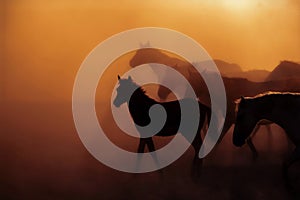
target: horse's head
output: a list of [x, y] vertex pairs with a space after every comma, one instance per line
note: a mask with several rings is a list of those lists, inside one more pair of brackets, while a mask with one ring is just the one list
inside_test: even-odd
[[151, 48], [150, 43], [148, 42], [145, 44], [140, 43], [140, 49], [137, 50], [135, 54], [132, 58], [129, 63], [132, 68], [140, 65], [143, 64], [147, 63], [147, 62], [149, 58], [149, 48]]
[[129, 101], [131, 96], [133, 90], [134, 91], [137, 87], [137, 86], [132, 80], [131, 76], [128, 77], [128, 79], [121, 79], [119, 75], [118, 74], [119, 87], [115, 90], [117, 91], [117, 95], [115, 99], [114, 100], [113, 104], [117, 107], [121, 106], [124, 103]]
[[251, 102], [250, 98], [249, 100], [244, 98], [245, 97], [242, 97], [236, 101], [237, 105], [237, 113], [235, 125], [233, 133], [233, 143], [234, 145], [239, 147], [245, 144], [246, 140], [250, 135], [252, 132], [258, 121], [256, 114], [257, 111], [253, 108], [253, 102]]
[[167, 59], [168, 61], [168, 56], [161, 51], [161, 50], [151, 47], [150, 43], [148, 41], [148, 43], [140, 45], [140, 49], [137, 50], [135, 54], [132, 58], [129, 63], [129, 65], [133, 68], [140, 65], [150, 63], [165, 63]]

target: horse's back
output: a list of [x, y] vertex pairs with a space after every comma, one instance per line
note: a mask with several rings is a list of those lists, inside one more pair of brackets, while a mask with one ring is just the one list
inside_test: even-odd
[[279, 102], [278, 108], [279, 107], [281, 107], [286, 114], [284, 116], [283, 112], [278, 114], [283, 116], [283, 117], [289, 125], [286, 129], [287, 133], [293, 141], [295, 144], [299, 144], [300, 146], [300, 126], [299, 128], [300, 120], [300, 94], [287, 94], [286, 96], [285, 94], [285, 99], [281, 99]]
[[[165, 102], [164, 102], [159, 105], [163, 106], [167, 113], [167, 118], [166, 122], [164, 126], [160, 132], [155, 135], [158, 136], [171, 136], [177, 134], [182, 118], [182, 112], [181, 108], [184, 109], [189, 109], [188, 112], [189, 113], [193, 112], [191, 113], [198, 114], [195, 112], [197, 112], [192, 105], [194, 103], [198, 104], [199, 108], [199, 110], [200, 120], [204, 120], [206, 115], [210, 115], [210, 108], [202, 103], [195, 99], [190, 99], [186, 98], [188, 99], [183, 99], [175, 101]], [[200, 121], [199, 124], [200, 126]], [[201, 128], [203, 127], [198, 127]]]

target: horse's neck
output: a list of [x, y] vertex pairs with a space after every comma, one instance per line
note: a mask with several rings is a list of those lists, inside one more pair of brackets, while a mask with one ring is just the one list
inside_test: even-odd
[[149, 110], [151, 106], [157, 103], [157, 102], [149, 97], [139, 88], [133, 93], [128, 103], [130, 113], [134, 121], [137, 125], [144, 126], [150, 123]]
[[175, 68], [175, 69], [180, 71], [185, 68], [181, 66], [187, 66], [187, 62], [185, 62], [185, 61], [175, 57], [173, 57], [161, 52], [155, 52], [151, 57], [152, 62], [154, 63], [158, 63]]
[[259, 115], [259, 120], [265, 119], [275, 123], [282, 127], [283, 129], [286, 125], [285, 126], [286, 117], [290, 116], [289, 115], [289, 111], [283, 108], [279, 99], [275, 98], [268, 97], [264, 97], [259, 104], [259, 105], [257, 109], [260, 114]]
[[144, 104], [149, 104], [153, 105], [154, 101], [152, 98], [151, 98], [146, 94], [145, 93], [141, 88], [139, 88], [132, 94], [131, 98], [131, 102], [132, 101], [136, 104], [141, 104], [146, 105]]
[[227, 105], [229, 108], [227, 112], [230, 114], [235, 115], [235, 108], [234, 101], [238, 98], [242, 96], [252, 96], [268, 91], [276, 90], [276, 87], [279, 85], [274, 85], [270, 83], [266, 82], [253, 82], [246, 79], [228, 78], [224, 78], [224, 84], [226, 89], [228, 101], [227, 100], [228, 105]]

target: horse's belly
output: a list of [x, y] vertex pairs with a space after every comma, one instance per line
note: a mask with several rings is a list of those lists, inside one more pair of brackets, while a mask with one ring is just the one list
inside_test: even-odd
[[157, 136], [172, 136], [178, 133], [178, 127], [172, 127], [168, 128], [163, 128], [160, 132], [155, 135]]

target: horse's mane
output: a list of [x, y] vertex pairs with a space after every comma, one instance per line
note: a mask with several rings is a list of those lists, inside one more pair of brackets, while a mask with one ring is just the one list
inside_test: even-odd
[[149, 98], [148, 99], [154, 100], [153, 98], [148, 95], [146, 91], [143, 87], [139, 85], [135, 82], [131, 80], [132, 81], [126, 80], [128, 84], [129, 83], [131, 86], [129, 87], [136, 87], [137, 89], [135, 91], [136, 95], [137, 93], [139, 97], [143, 97], [142, 96]]
[[139, 87], [135, 90], [139, 92], [140, 92], [140, 93], [145, 95], [150, 98], [152, 98], [148, 96], [145, 90], [145, 89], [140, 86], [137, 86]]
[[[284, 96], [289, 95], [296, 96], [300, 96], [300, 93], [292, 92], [280, 92], [270, 91], [266, 91], [268, 92], [261, 93], [256, 95], [252, 97], [243, 97], [245, 99], [255, 99], [263, 97], [266, 97], [274, 95], [280, 95]], [[236, 105], [237, 103], [238, 105], [241, 101], [242, 97], [239, 98], [235, 100]]]

